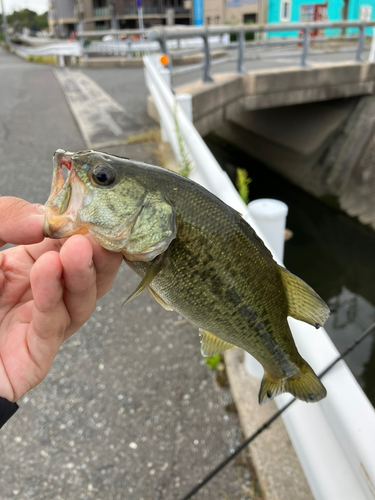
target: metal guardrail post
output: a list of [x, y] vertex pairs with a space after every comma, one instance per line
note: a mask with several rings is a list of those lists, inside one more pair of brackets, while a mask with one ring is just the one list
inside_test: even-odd
[[238, 51], [237, 72], [240, 73], [245, 73], [244, 66], [243, 67], [244, 51], [244, 47], [245, 35], [243, 31], [240, 31], [237, 36], [238, 46]]
[[371, 45], [368, 62], [373, 63], [371, 62], [375, 62], [375, 28], [373, 28], [373, 32]]
[[309, 34], [310, 32], [309, 28], [303, 28], [303, 32], [304, 34], [303, 38], [303, 42], [301, 58], [301, 66], [306, 68], [307, 64], [306, 60], [307, 56], [309, 47], [309, 42], [310, 42], [309, 38]]
[[169, 54], [165, 36], [164, 34], [158, 39], [160, 46], [162, 54], [163, 53], [167, 55], [169, 59], [169, 61], [168, 65], [165, 66], [170, 69], [171, 69], [171, 58]]
[[364, 46], [364, 27], [362, 24], [359, 28], [360, 33], [359, 34], [359, 38], [357, 51], [355, 59], [358, 62], [362, 62], [362, 54]]
[[206, 34], [202, 36], [204, 44], [204, 57], [203, 78], [203, 82], [208, 83], [209, 83], [213, 82], [213, 78], [211, 77], [210, 70], [211, 65], [210, 54], [207, 32]]

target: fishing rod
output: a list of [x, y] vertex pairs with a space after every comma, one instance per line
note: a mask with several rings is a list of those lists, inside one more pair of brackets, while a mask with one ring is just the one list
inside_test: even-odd
[[[188, 500], [192, 497], [212, 479], [246, 447], [253, 441], [290, 407], [296, 400], [296, 398], [294, 398], [286, 404], [271, 417], [239, 446], [225, 459], [204, 478], [193, 487], [181, 500]], [[342, 360], [375, 330], [375, 322], [367, 329], [345, 350], [326, 367], [318, 376], [320, 378], [324, 377], [338, 362]]]

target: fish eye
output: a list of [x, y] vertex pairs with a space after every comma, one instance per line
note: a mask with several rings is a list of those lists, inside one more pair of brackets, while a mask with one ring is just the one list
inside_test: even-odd
[[115, 181], [116, 177], [115, 172], [112, 167], [111, 167], [107, 165], [99, 165], [95, 167], [94, 167], [92, 171], [92, 180], [97, 184], [103, 186], [107, 186], [111, 184]]

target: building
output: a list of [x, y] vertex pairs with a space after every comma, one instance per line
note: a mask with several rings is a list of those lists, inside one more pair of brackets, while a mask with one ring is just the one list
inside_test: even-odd
[[77, 20], [75, 12], [75, 0], [49, 0], [48, 9], [48, 21], [50, 33], [58, 38], [69, 38], [76, 28]]
[[[191, 24], [192, 2], [188, 0], [143, 0], [143, 22], [145, 28], [149, 28], [159, 25], [171, 25], [178, 24], [187, 25]], [[84, 14], [83, 21], [85, 30], [102, 30], [111, 28], [111, 0], [83, 0], [83, 6]], [[119, 29], [139, 29], [138, 12], [135, 0], [113, 0], [114, 4], [114, 11]]]
[[[268, 0], [268, 12], [267, 23], [283, 23], [325, 21], [341, 21], [344, 17], [344, 9], [346, 8], [348, 20], [375, 20], [375, 0], [346, 0], [333, 0], [328, 3], [326, 0], [315, 0], [314, 3], [310, 3], [305, 0]], [[275, 33], [269, 33], [269, 36], [284, 37], [298, 36], [298, 32], [290, 30], [290, 31]], [[341, 30], [325, 30], [326, 35], [333, 36], [341, 34]], [[347, 29], [347, 34], [359, 33], [357, 29]], [[372, 28], [367, 28], [366, 35], [372, 35]], [[317, 30], [312, 33], [312, 37], [320, 34]]]
[[206, 25], [217, 24], [231, 24], [235, 25], [239, 24], [254, 23], [260, 22], [258, 10], [258, 0], [204, 0], [204, 19]]

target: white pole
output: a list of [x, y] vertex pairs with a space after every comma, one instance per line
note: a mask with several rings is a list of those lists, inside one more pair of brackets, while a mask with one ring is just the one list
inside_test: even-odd
[[184, 93], [182, 94], [176, 94], [176, 99], [180, 105], [185, 114], [190, 121], [191, 122], [193, 122], [192, 103], [192, 95], [190, 94]]
[[142, 7], [138, 9], [139, 28], [139, 29], [143, 31], [144, 30], [143, 19], [143, 9]]
[[[169, 68], [162, 67], [160, 70], [160, 74], [170, 90], [171, 87], [171, 72]], [[163, 117], [161, 115], [160, 117], [161, 137], [162, 142], [168, 142], [168, 136], [164, 123]]]
[[281, 262], [283, 261], [285, 235], [286, 219], [288, 212], [288, 206], [284, 203], [278, 200], [270, 199], [259, 199], [249, 203], [248, 208], [252, 216], [258, 223], [263, 233], [266, 237], [273, 251]]
[[[283, 260], [286, 219], [288, 211], [288, 206], [284, 203], [280, 201], [272, 199], [257, 199], [248, 204], [248, 208], [250, 213], [257, 223], [270, 245], [276, 257], [281, 261]], [[264, 372], [260, 363], [252, 356], [247, 352], [245, 352], [244, 365], [247, 373], [256, 379], [261, 380]]]

